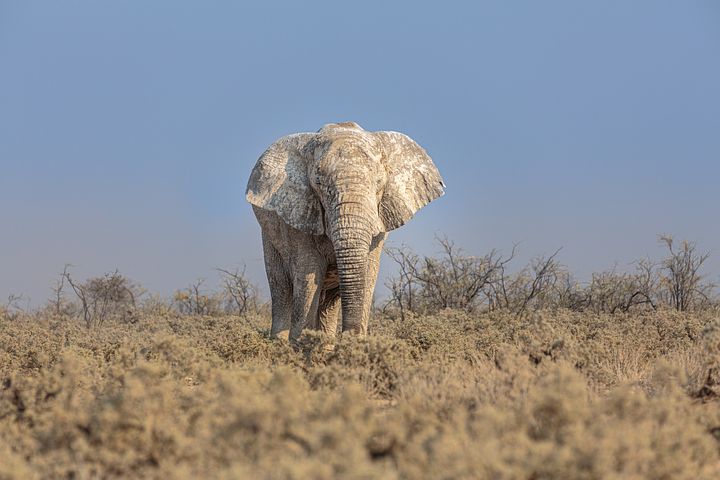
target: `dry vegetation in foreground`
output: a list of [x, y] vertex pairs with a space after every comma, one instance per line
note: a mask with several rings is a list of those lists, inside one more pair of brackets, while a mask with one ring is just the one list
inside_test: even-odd
[[221, 291], [210, 291], [200, 279], [166, 299], [150, 294], [116, 271], [80, 282], [66, 265], [53, 288], [50, 302], [34, 312], [23, 311], [19, 295], [0, 305], [0, 479], [67, 478], [206, 478], [333, 479], [337, 478], [520, 479], [720, 479], [720, 307], [716, 288], [700, 271], [708, 256], [693, 244], [662, 236], [666, 257], [637, 261], [632, 272], [611, 270], [595, 274], [587, 284], [576, 281], [553, 253], [511, 272], [513, 255], [468, 256], [447, 239], [438, 239], [440, 255], [424, 258], [403, 247], [386, 251], [398, 270], [386, 283], [391, 297], [375, 313], [368, 338], [330, 338], [308, 331], [294, 347], [268, 338], [270, 313], [242, 269], [220, 270]]
[[368, 339], [339, 338], [334, 349], [325, 348], [330, 340], [309, 331], [297, 351], [266, 338], [270, 319], [266, 316], [183, 316], [175, 312], [135, 313], [129, 321], [109, 320], [100, 327], [87, 328], [83, 319], [49, 312], [38, 314], [0, 314], [0, 478], [403, 478], [598, 479], [603, 478], [708, 479], [720, 476], [720, 321], [716, 310], [693, 313], [662, 310], [617, 315], [543, 310], [520, 316], [507, 312], [470, 313], [451, 309], [430, 315], [375, 316]]

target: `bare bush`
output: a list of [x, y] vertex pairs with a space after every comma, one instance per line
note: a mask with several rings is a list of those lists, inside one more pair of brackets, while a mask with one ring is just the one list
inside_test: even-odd
[[176, 291], [173, 297], [173, 302], [180, 314], [187, 315], [216, 315], [221, 313], [222, 298], [217, 293], [206, 291], [203, 287], [206, 279], [199, 279], [194, 282], [184, 289]]
[[[65, 279], [75, 294], [80, 303], [84, 322], [87, 328], [101, 326], [107, 319], [113, 319], [125, 322], [134, 322], [136, 318], [136, 298], [140, 292], [140, 288], [117, 271], [98, 277], [91, 278], [82, 283], [77, 282], [71, 277], [67, 265], [63, 273]], [[62, 297], [58, 294], [57, 299], [59, 306]], [[61, 289], [55, 291], [62, 293]]]
[[461, 309], [467, 311], [496, 310], [506, 310], [520, 316], [530, 310], [554, 307], [571, 308], [582, 301], [576, 284], [568, 272], [556, 259], [559, 250], [548, 257], [537, 257], [526, 267], [515, 273], [507, 272], [508, 264], [516, 257], [517, 249], [515, 245], [508, 256], [504, 257], [494, 250], [483, 256], [468, 256], [447, 238], [438, 238], [437, 242], [442, 249], [438, 257], [420, 257], [406, 247], [386, 249], [386, 253], [398, 266], [398, 275], [388, 279], [386, 285], [390, 291], [390, 296], [385, 305], [384, 311], [391, 307], [398, 309], [403, 320], [407, 311], [426, 313], [446, 309]]
[[417, 312], [430, 312], [450, 308], [472, 311], [477, 310], [484, 301], [483, 290], [487, 284], [491, 282], [505, 260], [494, 251], [481, 257], [467, 255], [451, 241], [444, 237], [435, 239], [442, 250], [439, 257], [420, 257], [413, 253], [406, 247], [386, 249], [386, 254], [399, 266], [399, 273], [397, 277], [390, 278], [386, 284], [392, 293], [387, 305], [393, 305], [399, 309], [402, 319], [406, 310]]
[[69, 268], [73, 265], [66, 264], [63, 269], [62, 273], [59, 274], [57, 279], [51, 288], [52, 292], [52, 296], [48, 303], [48, 307], [56, 316], [72, 315], [73, 311], [72, 304], [66, 299], [65, 294], [66, 285], [68, 284], [67, 277]]
[[243, 316], [248, 313], [257, 313], [261, 304], [258, 289], [245, 275], [246, 267], [241, 268], [237, 268], [231, 271], [219, 268], [217, 269], [221, 276], [224, 299], [224, 308], [226, 312]]
[[657, 274], [655, 264], [649, 260], [642, 260], [635, 263], [637, 270], [633, 273], [618, 273], [615, 268], [611, 270], [593, 274], [590, 283], [584, 291], [585, 295], [584, 305], [577, 310], [589, 310], [596, 313], [608, 313], [627, 312], [634, 308], [657, 308], [656, 301]]
[[713, 284], [703, 281], [704, 277], [700, 273], [700, 269], [709, 256], [708, 252], [703, 253], [699, 252], [694, 242], [682, 241], [677, 249], [673, 237], [669, 235], [662, 235], [659, 240], [667, 247], [668, 255], [662, 260], [660, 270], [660, 294], [665, 303], [677, 311], [687, 311], [710, 303], [710, 297], [714, 288]]
[[441, 256], [437, 258], [425, 258], [421, 269], [417, 273], [417, 278], [423, 288], [423, 295], [428, 303], [442, 309], [451, 308], [469, 310], [473, 310], [477, 307], [484, 287], [492, 281], [496, 273], [502, 267], [503, 259], [494, 250], [482, 257], [464, 255], [463, 251], [446, 238], [440, 238], [436, 240], [442, 249]]
[[398, 267], [398, 273], [396, 277], [389, 277], [386, 281], [385, 285], [390, 291], [390, 296], [383, 309], [384, 311], [390, 306], [398, 308], [402, 320], [404, 320], [406, 311], [414, 312], [416, 307], [415, 300], [417, 297], [417, 292], [420, 287], [417, 283], [414, 272], [419, 270], [418, 264], [420, 260], [419, 256], [414, 253], [406, 246], [398, 248], [389, 247], [385, 249], [385, 253]]
[[4, 304], [0, 304], [0, 317], [5, 317], [11, 320], [18, 318], [23, 311], [23, 309], [20, 304], [24, 297], [22, 294], [10, 294]]
[[158, 294], [154, 293], [145, 296], [140, 304], [140, 308], [144, 315], [155, 315], [165, 317], [171, 315], [173, 311], [173, 307], [168, 299]]
[[538, 257], [532, 260], [530, 265], [513, 274], [507, 274], [506, 267], [515, 254], [515, 247], [511, 257], [499, 265], [498, 274], [494, 280], [487, 285], [486, 291], [491, 309], [502, 309], [507, 310], [519, 316], [530, 310], [558, 306], [559, 292], [567, 295], [572, 291], [573, 287], [571, 278], [566, 270], [556, 259], [560, 249], [548, 257]]
[[468, 311], [497, 310], [509, 311], [518, 316], [541, 309], [566, 309], [610, 314], [667, 308], [683, 311], [707, 308], [715, 304], [715, 285], [706, 281], [700, 271], [709, 254], [697, 252], [696, 244], [685, 241], [676, 249], [671, 236], [662, 236], [661, 241], [668, 247], [668, 255], [659, 262], [645, 259], [634, 262], [634, 272], [619, 272], [615, 269], [593, 274], [588, 284], [580, 284], [557, 259], [559, 249], [551, 255], [538, 257], [519, 270], [510, 272], [510, 264], [516, 255], [516, 245], [508, 257], [503, 257], [494, 250], [482, 257], [468, 256], [446, 238], [438, 239], [442, 254], [435, 257], [419, 256], [406, 247], [386, 249], [386, 254], [398, 266], [397, 274], [389, 278], [385, 285], [391, 293], [383, 309], [386, 313], [390, 308], [398, 310], [401, 318], [405, 320], [406, 312], [429, 313], [448, 308], [462, 309]]

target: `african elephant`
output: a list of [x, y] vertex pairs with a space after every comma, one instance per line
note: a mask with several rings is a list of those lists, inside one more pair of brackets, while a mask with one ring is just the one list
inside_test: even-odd
[[368, 317], [378, 273], [380, 255], [387, 232], [403, 225], [421, 208], [444, 193], [444, 184], [438, 171], [426, 151], [406, 135], [392, 131], [367, 132], [354, 122], [327, 124], [316, 133], [297, 133], [280, 138], [262, 154], [251, 173], [246, 194], [261, 227], [266, 270], [272, 298], [272, 336], [297, 340], [305, 326], [335, 334], [340, 307], [342, 312], [342, 330], [363, 335], [367, 333]]

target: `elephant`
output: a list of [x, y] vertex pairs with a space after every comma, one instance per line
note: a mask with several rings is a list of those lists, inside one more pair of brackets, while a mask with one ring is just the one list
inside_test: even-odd
[[444, 194], [445, 185], [431, 158], [422, 147], [406, 135], [392, 131], [368, 132], [354, 122], [326, 124], [317, 133], [298, 133], [284, 136], [271, 145], [259, 158], [249, 178], [246, 195], [261, 228], [265, 265], [271, 296], [271, 336], [296, 342], [305, 327], [335, 335], [338, 324], [338, 313], [342, 314], [342, 330], [363, 336], [367, 334], [369, 314], [378, 273], [380, 257], [387, 233], [407, 223], [418, 210]]

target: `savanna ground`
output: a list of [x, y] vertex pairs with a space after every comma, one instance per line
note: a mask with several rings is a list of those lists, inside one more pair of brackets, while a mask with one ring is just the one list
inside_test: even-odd
[[720, 476], [720, 322], [717, 310], [686, 314], [663, 310], [613, 315], [575, 312], [559, 309], [519, 316], [503, 312], [473, 313], [449, 310], [432, 315], [374, 315], [368, 338], [339, 337], [333, 350], [329, 339], [308, 331], [297, 349], [268, 338], [269, 316], [188, 316], [171, 312], [139, 314], [130, 322], [110, 321], [91, 329], [76, 318], [55, 314], [3, 316], [0, 326], [0, 478], [420, 478], [592, 479], [596, 478], [711, 479]]
[[442, 238], [440, 257], [422, 257], [405, 248], [387, 250], [399, 273], [387, 281], [389, 300], [373, 312], [369, 337], [328, 337], [308, 330], [294, 346], [269, 338], [270, 314], [243, 270], [222, 270], [222, 292], [208, 292], [199, 280], [167, 300], [147, 293], [117, 272], [79, 282], [65, 267], [47, 304], [33, 311], [22, 310], [15, 295], [0, 310], [0, 479], [178, 478], [265, 479], [405, 478], [412, 479], [720, 479], [720, 306], [716, 288], [700, 271], [707, 256], [690, 243], [660, 237], [668, 252], [660, 261], [640, 260], [631, 272], [608, 271], [594, 274], [588, 283], [578, 282], [551, 254], [510, 273], [511, 255], [469, 256]]

